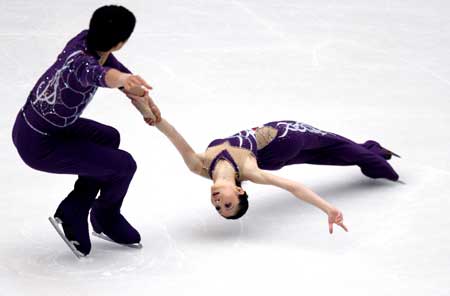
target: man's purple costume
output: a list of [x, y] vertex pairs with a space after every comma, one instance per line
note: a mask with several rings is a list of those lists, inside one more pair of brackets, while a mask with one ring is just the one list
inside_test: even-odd
[[12, 133], [13, 141], [23, 161], [32, 168], [50, 173], [78, 175], [73, 191], [63, 200], [54, 215], [63, 221], [63, 228], [68, 241], [78, 241], [77, 249], [84, 254], [88, 254], [91, 248], [87, 217], [91, 208], [91, 222], [96, 232], [105, 234], [118, 243], [129, 244], [140, 242], [140, 235], [126, 220], [120, 213], [120, 208], [136, 169], [136, 163], [128, 152], [118, 149], [120, 142], [120, 134], [115, 128], [87, 119], [79, 117], [99, 87], [107, 87], [104, 76], [110, 67], [122, 72], [131, 73], [111, 53], [103, 66], [99, 64], [99, 55], [88, 51], [86, 44], [87, 31], [83, 31], [68, 43], [53, 65], [40, 78], [31, 92], [24, 106], [17, 116]]

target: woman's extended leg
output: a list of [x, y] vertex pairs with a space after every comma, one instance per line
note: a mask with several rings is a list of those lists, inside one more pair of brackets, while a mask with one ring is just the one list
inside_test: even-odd
[[326, 146], [318, 148], [302, 150], [297, 157], [291, 160], [289, 164], [300, 163], [304, 163], [324, 165], [340, 165], [344, 166], [353, 165], [359, 165], [363, 174], [371, 178], [385, 178], [393, 181], [397, 181], [399, 177], [398, 175], [386, 160], [389, 156], [387, 151], [374, 141], [368, 141], [363, 144], [358, 144], [345, 138], [335, 135], [327, 135], [328, 138], [332, 137], [332, 141], [328, 140]]

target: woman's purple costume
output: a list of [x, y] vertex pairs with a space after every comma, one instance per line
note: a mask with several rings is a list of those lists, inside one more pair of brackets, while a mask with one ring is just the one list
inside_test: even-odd
[[[251, 151], [256, 157], [259, 168], [266, 170], [277, 170], [288, 165], [307, 163], [307, 164], [330, 165], [338, 165], [342, 166], [355, 165], [359, 166], [363, 174], [372, 178], [385, 178], [393, 181], [397, 181], [399, 177], [392, 167], [388, 164], [387, 159], [390, 159], [392, 153], [382, 147], [376, 142], [371, 140], [367, 141], [363, 144], [358, 144], [350, 140], [336, 134], [320, 130], [304, 123], [293, 121], [276, 121], [264, 124], [264, 126], [269, 126], [277, 129], [277, 135], [268, 145], [259, 150], [257, 149], [255, 129], [245, 130], [238, 133], [230, 137], [222, 139], [217, 139], [210, 143], [208, 147], [215, 146], [228, 141], [231, 146], [243, 148]], [[235, 163], [230, 158], [231, 156], [222, 152], [218, 154], [212, 163], [211, 167], [217, 163], [217, 159], [223, 158]], [[210, 176], [213, 169], [214, 168], [210, 168]], [[236, 168], [237, 173], [240, 169]]]

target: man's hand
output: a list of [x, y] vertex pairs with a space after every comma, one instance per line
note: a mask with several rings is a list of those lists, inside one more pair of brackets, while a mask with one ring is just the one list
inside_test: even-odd
[[336, 208], [332, 208], [328, 213], [328, 217], [329, 231], [331, 235], [333, 232], [333, 224], [336, 224], [340, 226], [347, 232], [349, 231], [343, 223], [343, 216], [341, 212], [337, 209]]
[[147, 82], [138, 75], [127, 74], [123, 74], [121, 78], [121, 80], [122, 84], [126, 91], [130, 92], [134, 89], [143, 87], [147, 90], [151, 90], [152, 88]]
[[145, 88], [138, 86], [140, 87], [134, 87], [129, 90], [127, 90], [124, 88], [119, 88], [124, 94], [129, 95], [141, 96], [145, 96], [148, 91], [149, 90], [143, 89]]

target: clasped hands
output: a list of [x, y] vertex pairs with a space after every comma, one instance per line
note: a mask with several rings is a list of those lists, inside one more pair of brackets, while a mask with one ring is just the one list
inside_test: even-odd
[[125, 91], [125, 93], [135, 107], [142, 115], [146, 123], [152, 126], [160, 122], [161, 120], [161, 114], [159, 109], [156, 105], [153, 100], [149, 95], [148, 90], [140, 88], [132, 89]]

